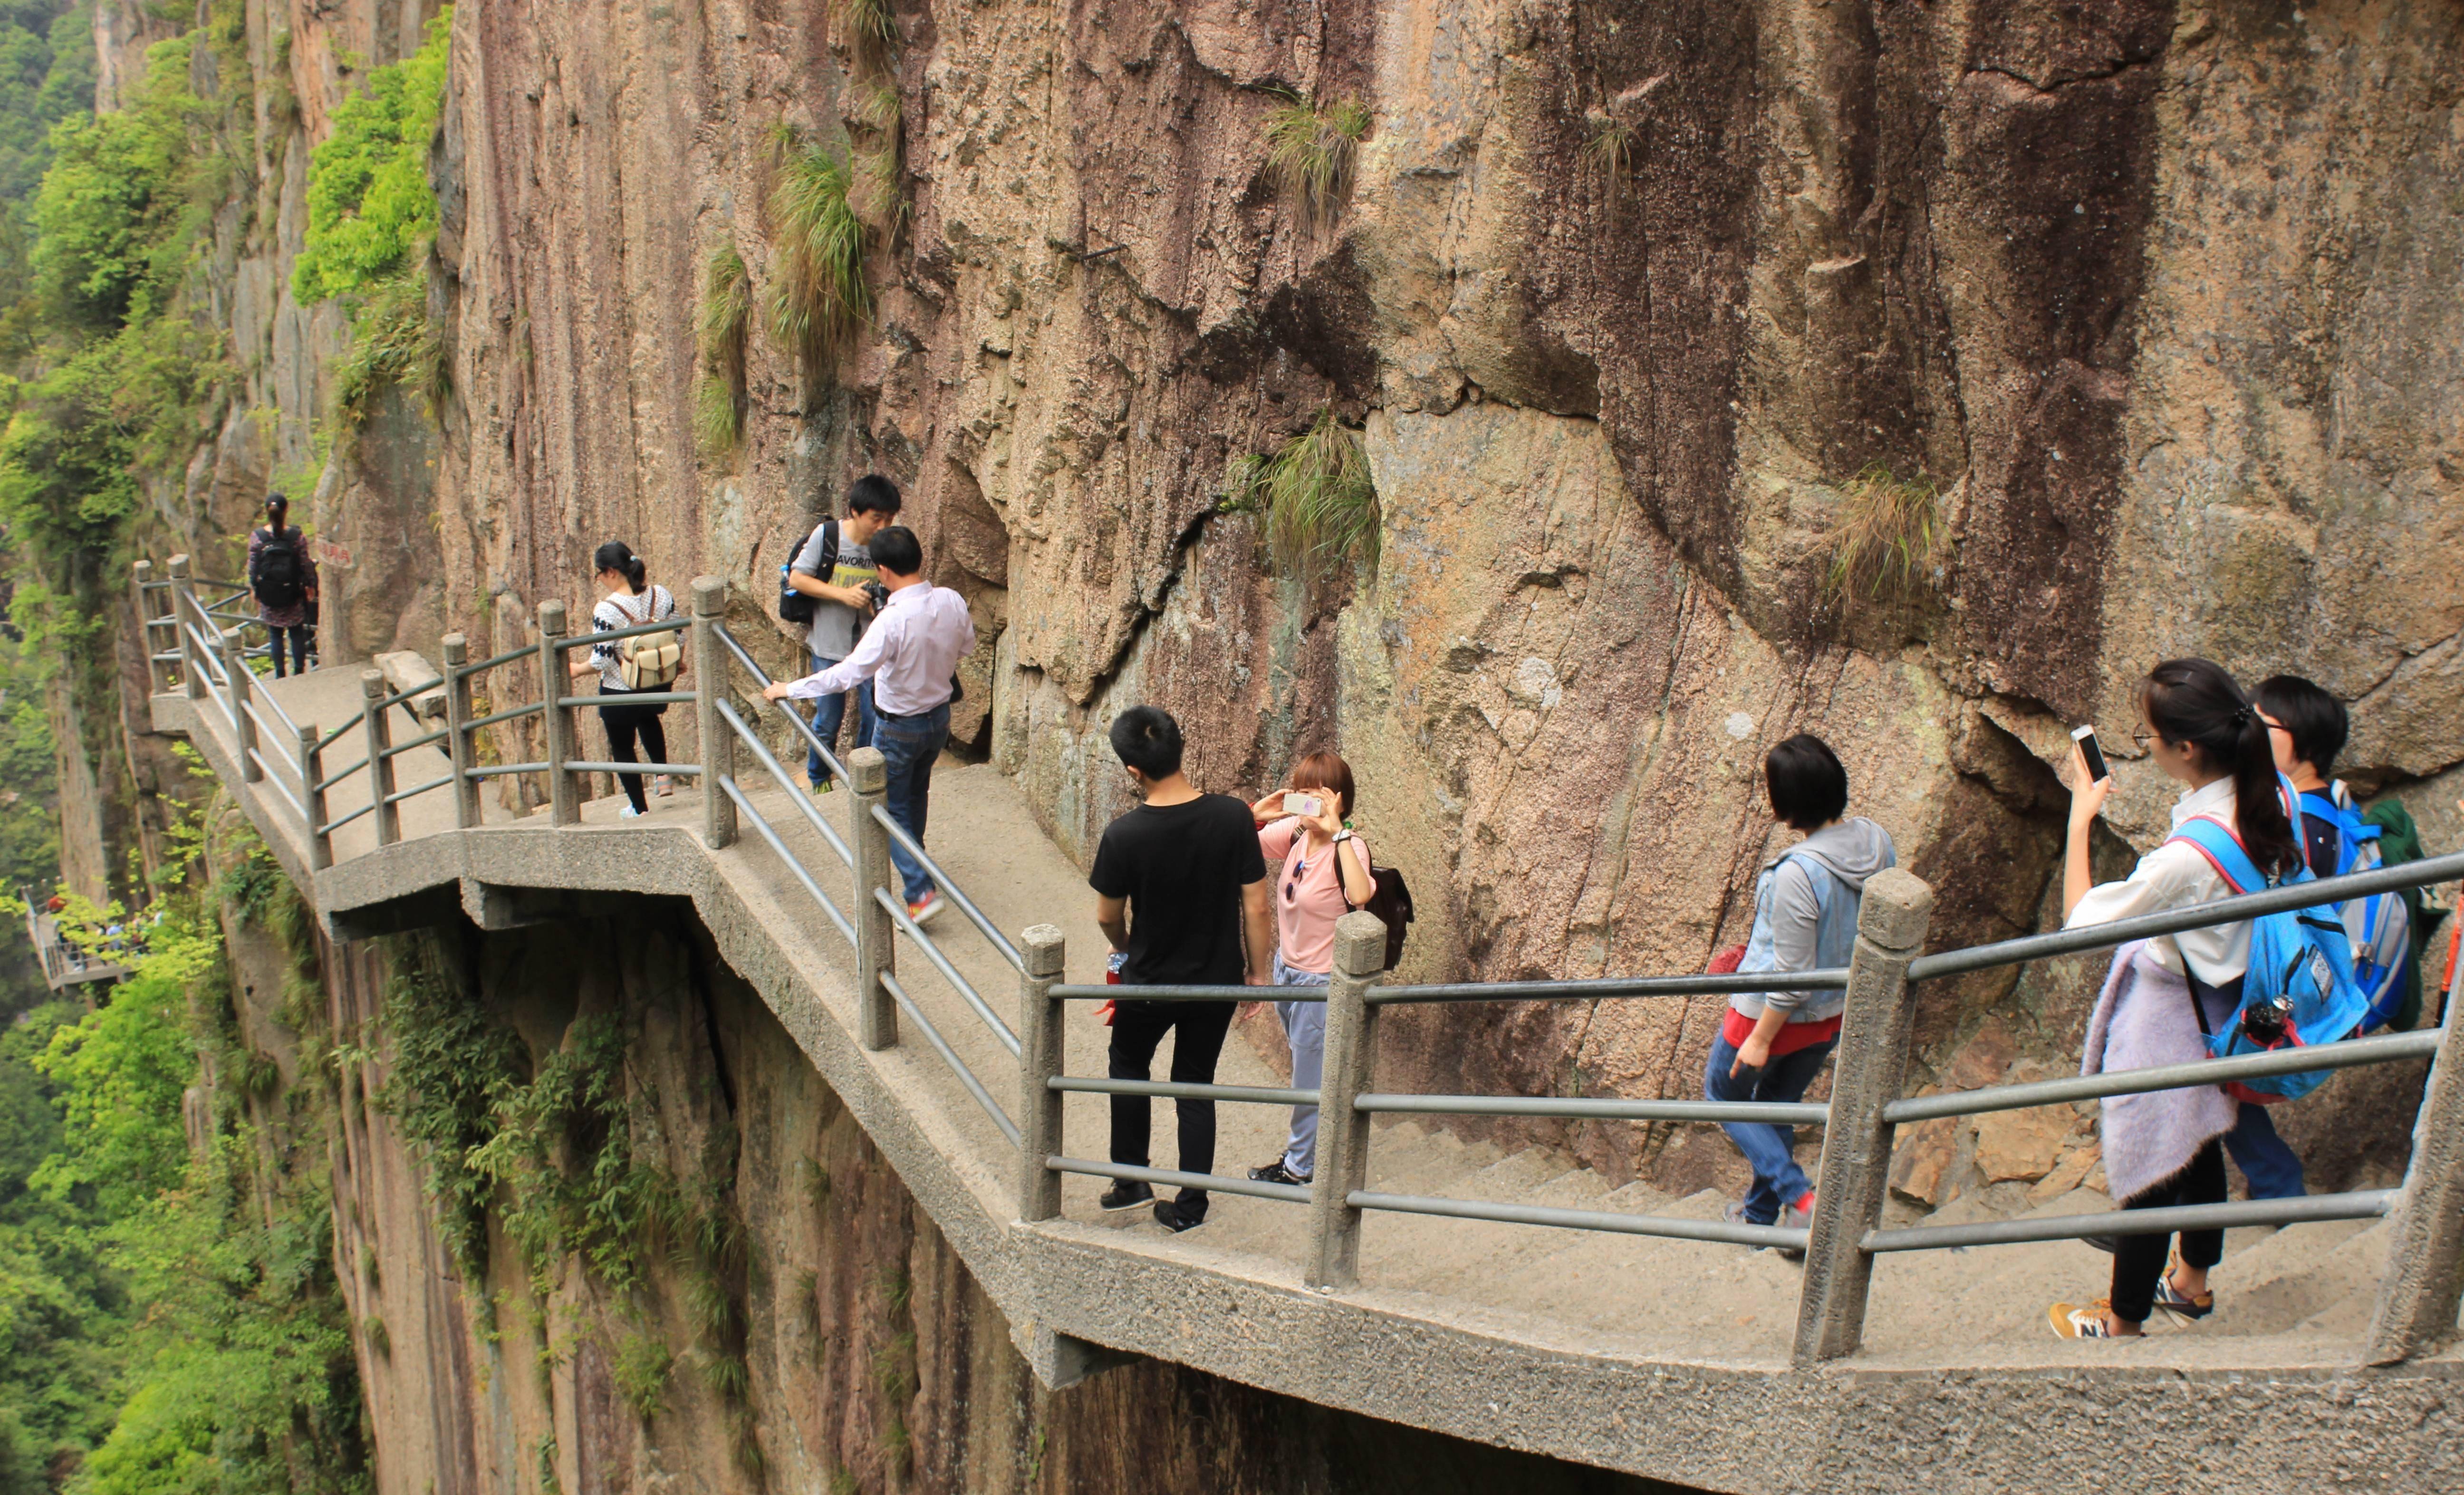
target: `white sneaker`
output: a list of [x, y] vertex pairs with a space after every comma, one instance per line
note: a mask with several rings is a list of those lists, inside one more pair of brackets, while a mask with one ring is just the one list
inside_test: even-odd
[[620, 807], [618, 813], [620, 818], [627, 819], [643, 817], [647, 814], [647, 810], [633, 808], [628, 802]]

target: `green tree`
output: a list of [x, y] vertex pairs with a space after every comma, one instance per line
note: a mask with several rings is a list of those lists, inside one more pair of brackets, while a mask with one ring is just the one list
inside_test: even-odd
[[447, 77], [451, 7], [429, 22], [423, 46], [400, 63], [379, 67], [369, 74], [364, 90], [334, 110], [332, 134], [313, 151], [309, 179], [307, 232], [292, 276], [294, 295], [305, 303], [365, 291], [407, 268], [435, 236], [439, 209], [428, 176], [427, 154], [440, 115]]

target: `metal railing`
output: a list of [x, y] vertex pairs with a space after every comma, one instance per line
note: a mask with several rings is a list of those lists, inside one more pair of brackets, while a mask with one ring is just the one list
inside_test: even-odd
[[[1312, 1088], [1070, 1076], [1063, 1065], [1064, 1014], [1069, 1001], [1228, 1002], [1269, 996], [1268, 989], [1221, 985], [1116, 987], [1065, 984], [1062, 932], [1037, 924], [1013, 943], [887, 806], [887, 764], [869, 747], [840, 758], [792, 707], [783, 713], [795, 737], [850, 789], [844, 831], [800, 787], [734, 694], [738, 671], [758, 692], [773, 681], [723, 623], [724, 584], [696, 579], [690, 621], [665, 620], [609, 633], [567, 635], [562, 604], [540, 605], [537, 643], [471, 664], [461, 636], [445, 640], [446, 726], [396, 744], [387, 712], [434, 685], [388, 694], [377, 671], [363, 674], [364, 757], [328, 772], [321, 756], [351, 730], [294, 726], [253, 681], [231, 633], [213, 631], [176, 557], [166, 583], [139, 570], [135, 590], [143, 629], [175, 633], [181, 685], [192, 698], [214, 697], [247, 780], [269, 783], [309, 831], [315, 867], [330, 866], [332, 830], [373, 814], [380, 846], [398, 840], [401, 802], [450, 787], [461, 829], [480, 825], [477, 789], [490, 776], [544, 775], [554, 826], [579, 823], [579, 773], [672, 773], [700, 779], [707, 846], [731, 848], [747, 824], [847, 943], [853, 958], [857, 1037], [867, 1050], [888, 1050], [910, 1022], [1015, 1152], [1019, 1220], [1030, 1225], [1061, 1214], [1060, 1177], [1072, 1174], [1306, 1204], [1311, 1213], [1305, 1280], [1330, 1293], [1353, 1286], [1364, 1219], [1384, 1213], [1781, 1248], [1806, 1257], [1793, 1360], [1809, 1366], [1858, 1349], [1874, 1258], [1895, 1252], [2239, 1225], [2392, 1217], [2396, 1238], [2366, 1354], [2374, 1364], [2412, 1357], [2453, 1337], [2464, 1270], [2464, 1077], [2452, 989], [2441, 1027], [2279, 1052], [1922, 1096], [1904, 1096], [1916, 984], [2321, 903], [2464, 878], [2464, 855], [2441, 857], [2104, 925], [1922, 956], [1932, 890], [1903, 870], [1868, 882], [1850, 965], [1803, 973], [1387, 985], [1384, 925], [1358, 912], [1338, 921], [1329, 985], [1270, 989], [1274, 999], [1328, 1004], [1322, 1081]], [[1884, 1228], [1881, 1218], [1897, 1127], [1934, 1119], [2423, 1058], [2456, 1061], [2433, 1066], [2403, 1186], [2290, 1199]], [[1788, 1104], [1621, 1097], [1390, 1093], [1370, 1088], [1381, 1011], [1403, 1004], [1679, 999], [1774, 990], [1847, 992], [1829, 1101]], [[1800, 1227], [1379, 1192], [1367, 1187], [1375, 1117], [1427, 1114], [1682, 1125], [1822, 1125], [1827, 1129], [1811, 1225]], [[1305, 1187], [1073, 1157], [1064, 1144], [1063, 1101], [1070, 1093], [1320, 1108], [1317, 1170]], [[689, 630], [693, 689], [642, 693], [635, 700], [700, 705], [700, 763], [625, 764], [581, 758], [572, 713], [605, 698], [562, 693], [565, 651], [636, 634]], [[892, 850], [906, 854], [1019, 979], [1015, 1027], [909, 908]], [[1016, 1067], [1014, 1111], [915, 1000], [895, 960], [901, 943], [914, 948]], [[824, 851], [824, 870], [851, 874], [838, 894], [737, 778], [740, 751], [780, 789]], [[528, 662], [540, 671], [539, 699], [475, 715], [473, 682], [486, 671]], [[477, 733], [542, 715], [545, 757], [514, 764], [476, 762]], [[392, 782], [398, 756], [444, 743], [450, 771], [406, 789]], [[364, 771], [367, 802], [329, 819], [326, 794]], [[285, 728], [295, 757], [260, 745]]]

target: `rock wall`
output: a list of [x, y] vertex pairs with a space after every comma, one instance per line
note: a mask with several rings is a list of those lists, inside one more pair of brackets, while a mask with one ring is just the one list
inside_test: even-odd
[[[1753, 871], [1776, 844], [1755, 774], [1762, 750], [1793, 730], [1827, 736], [1906, 865], [1942, 890], [1937, 940], [1980, 940], [2041, 928], [2063, 807], [2050, 765], [2077, 719], [2126, 745], [2137, 674], [2163, 655], [2207, 651], [2245, 676], [2303, 670], [2355, 704], [2349, 779], [2407, 795], [2435, 846], [2460, 845], [2459, 599], [2441, 562], [2464, 538], [2458, 476], [2459, 19], [2445, 6], [2341, 0], [2307, 8], [1967, 6], [1286, 3], [892, 6], [900, 42], [878, 55], [845, 28], [859, 8], [689, 1], [658, 7], [494, 3], [455, 12], [449, 104], [431, 161], [443, 212], [431, 293], [451, 354], [442, 407], [401, 394], [320, 471], [316, 512], [353, 648], [429, 647], [448, 628], [511, 649], [543, 599], [582, 600], [590, 547], [626, 538], [668, 583], [724, 575], [737, 623], [759, 629], [774, 569], [848, 478], [876, 467], [901, 481], [937, 578], [968, 591], [984, 632], [959, 737], [1026, 782], [1054, 835], [1082, 854], [1128, 797], [1101, 732], [1122, 704], [1155, 700], [1183, 717], [1205, 787], [1256, 792], [1304, 750], [1338, 744], [1362, 774], [1362, 824], [1420, 894], [1408, 974], [1503, 977], [1687, 969], [1744, 935]], [[306, 153], [359, 67], [402, 55], [433, 5], [257, 3], [249, 27], [269, 79], [260, 208], [232, 268], [232, 328], [261, 422], [234, 408], [210, 477], [243, 498], [319, 451], [308, 433], [341, 323], [288, 303]], [[894, 146], [898, 210], [871, 207], [871, 319], [819, 364], [752, 331], [741, 445], [696, 450], [694, 333], [711, 254], [740, 251], [758, 305], [773, 287], [779, 130], [878, 160]], [[1715, 1003], [1417, 1014], [1399, 1026], [1391, 1080], [1690, 1092]], [[1331, 576], [1279, 575], [1235, 466], [1276, 450], [1327, 410], [1359, 430], [1379, 502], [1382, 560]], [[1925, 1074], [2067, 1061], [2086, 987], [2001, 976], [1925, 994]], [[1945, 540], [1902, 597], [1828, 584], [1872, 473], [1937, 491]], [[1310, 213], [1267, 167], [1269, 119], [1291, 97], [1361, 100], [1372, 119], [1340, 200]], [[2107, 862], [2162, 832], [2168, 789], [2145, 762], [2122, 761]], [[1658, 1166], [1659, 1132], [1622, 1128], [1575, 1140], [1614, 1171]]]

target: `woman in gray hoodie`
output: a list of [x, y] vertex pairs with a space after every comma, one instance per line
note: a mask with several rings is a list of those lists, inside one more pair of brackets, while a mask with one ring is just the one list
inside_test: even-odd
[[[1868, 818], [1843, 819], [1848, 800], [1847, 775], [1834, 753], [1819, 737], [1800, 734], [1775, 746], [1765, 758], [1767, 787], [1773, 814], [1805, 837], [1768, 863], [1758, 878], [1752, 934], [1735, 969], [1740, 973], [1791, 973], [1847, 966], [1856, 934], [1862, 890], [1870, 876], [1896, 864], [1889, 834]], [[1705, 1066], [1705, 1094], [1713, 1101], [1792, 1103], [1800, 1100], [1838, 1039], [1845, 990], [1744, 992], [1733, 996]], [[1793, 1127], [1760, 1123], [1722, 1123], [1753, 1170], [1753, 1183], [1746, 1198], [1726, 1212], [1731, 1222], [1806, 1227], [1813, 1215], [1814, 1188], [1793, 1156]]]

